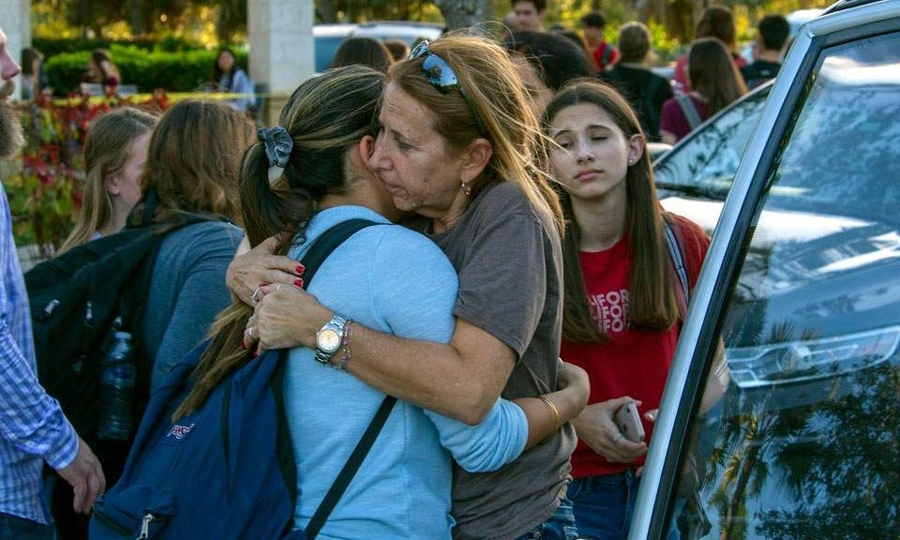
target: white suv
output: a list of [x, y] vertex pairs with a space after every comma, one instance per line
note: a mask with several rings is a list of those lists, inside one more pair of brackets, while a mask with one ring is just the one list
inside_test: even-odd
[[439, 37], [443, 33], [443, 28], [440, 24], [412, 21], [377, 21], [357, 24], [320, 24], [313, 27], [315, 51], [315, 60], [316, 72], [321, 72], [330, 67], [335, 53], [342, 42], [350, 36], [359, 36], [370, 37], [383, 41], [389, 39], [399, 39], [411, 45], [421, 38], [433, 40]]

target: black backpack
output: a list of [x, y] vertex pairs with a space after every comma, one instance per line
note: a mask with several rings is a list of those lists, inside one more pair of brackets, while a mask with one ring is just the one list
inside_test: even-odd
[[143, 227], [126, 228], [120, 232], [76, 247], [53, 259], [39, 264], [24, 275], [30, 303], [39, 381], [49, 394], [58, 400], [63, 411], [81, 437], [91, 443], [97, 427], [99, 404], [100, 368], [106, 347], [111, 339], [115, 326], [132, 334], [137, 365], [137, 380], [135, 390], [134, 425], [138, 425], [148, 398], [150, 376], [153, 359], [142, 358], [140, 332], [144, 305], [158, 251], [167, 233], [197, 222], [222, 219], [211, 215], [181, 214], [167, 222]]

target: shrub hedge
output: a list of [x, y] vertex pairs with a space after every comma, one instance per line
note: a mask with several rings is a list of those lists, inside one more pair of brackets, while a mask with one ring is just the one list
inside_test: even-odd
[[183, 37], [167, 34], [161, 37], [141, 39], [124, 40], [66, 38], [50, 38], [35, 36], [32, 41], [32, 45], [43, 53], [45, 57], [49, 58], [58, 54], [76, 51], [88, 51], [98, 48], [108, 49], [114, 46], [132, 46], [149, 51], [156, 50], [173, 52], [205, 49], [201, 44], [192, 42]]
[[[139, 92], [151, 92], [155, 89], [161, 88], [169, 92], [187, 92], [194, 91], [211, 79], [217, 51], [197, 50], [170, 51], [141, 49], [136, 46], [123, 46], [112, 44], [109, 49], [112, 58], [120, 72], [122, 84], [135, 84]], [[57, 95], [65, 95], [77, 90], [90, 59], [90, 49], [76, 52], [56, 54], [46, 60], [45, 67], [50, 85]], [[246, 69], [248, 52], [235, 49], [239, 65]]]

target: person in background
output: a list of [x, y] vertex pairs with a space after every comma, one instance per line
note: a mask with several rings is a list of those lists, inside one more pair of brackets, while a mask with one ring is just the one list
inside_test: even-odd
[[621, 55], [618, 63], [610, 69], [599, 74], [600, 78], [613, 84], [629, 101], [641, 123], [642, 130], [650, 141], [659, 142], [661, 138], [659, 131], [661, 113], [664, 102], [674, 96], [671, 86], [667, 79], [652, 72], [647, 65], [652, 54], [650, 33], [645, 25], [637, 21], [627, 23], [620, 27], [618, 43]]
[[688, 65], [689, 80], [692, 89], [690, 93], [677, 95], [664, 103], [660, 124], [660, 135], [664, 143], [673, 144], [689, 133], [705, 120], [718, 112], [747, 92], [746, 86], [725, 45], [717, 38], [709, 37], [695, 40], [690, 49]]
[[[56, 400], [47, 395], [37, 378], [28, 298], [12, 232], [11, 214], [5, 190], [0, 190], [0, 313], [0, 540], [53, 540], [54, 533], [44, 501], [42, 471], [45, 463], [58, 472], [74, 489], [73, 512], [89, 513], [96, 497], [105, 490], [106, 480], [100, 462], [85, 442], [79, 438], [71, 424], [65, 417]], [[0, 74], [2, 81], [0, 92], [0, 159], [10, 159], [18, 153], [24, 142], [19, 116], [7, 101], [14, 88], [14, 79], [21, 70], [8, 51], [6, 34], [0, 28]]]
[[552, 32], [570, 39], [578, 48], [582, 50], [589, 64], [592, 68], [593, 73], [593, 59], [589, 48], [585, 39], [579, 33], [574, 30], [566, 28], [561, 29]]
[[240, 98], [224, 101], [231, 107], [237, 110], [246, 111], [255, 105], [254, 84], [246, 72], [237, 63], [237, 59], [232, 49], [223, 46], [218, 52], [213, 69], [213, 82], [217, 84], [218, 91], [226, 93], [243, 94]]
[[44, 55], [36, 48], [31, 47], [22, 49], [22, 71], [20, 79], [21, 93], [22, 100], [32, 100], [45, 91], [49, 91], [49, 80], [43, 67]]
[[[591, 378], [591, 399], [574, 423], [580, 442], [572, 458], [574, 479], [567, 488], [581, 538], [595, 540], [624, 540], [627, 536], [645, 454], [687, 306], [664, 235], [667, 222], [678, 238], [690, 288], [695, 284], [710, 241], [699, 226], [684, 218], [662, 211], [656, 195], [649, 153], [637, 116], [623, 96], [610, 86], [597, 82], [577, 82], [556, 94], [544, 113], [544, 130], [554, 143], [549, 153], [550, 168], [558, 183], [568, 230], [563, 244], [565, 293], [561, 358], [584, 368]], [[643, 441], [627, 440], [613, 421], [613, 413], [626, 404], [636, 404], [644, 414], [640, 421], [647, 437]]]
[[[370, 161], [399, 209], [426, 218], [415, 224], [428, 233], [449, 258], [460, 280], [454, 308], [455, 329], [448, 345], [403, 339], [360, 324], [352, 323], [352, 358], [344, 368], [374, 389], [470, 424], [480, 423], [501, 394], [507, 399], [542, 396], [555, 390], [563, 368], [558, 360], [561, 319], [561, 215], [557, 198], [539, 164], [545, 163], [541, 129], [507, 51], [490, 38], [448, 35], [414, 49], [409, 59], [394, 64], [389, 71], [378, 121], [381, 126]], [[458, 539], [503, 540], [518, 538], [566, 539], [578, 534], [565, 493], [570, 468], [568, 460], [575, 443], [574, 432], [566, 421], [566, 408], [549, 399], [542, 411], [553, 417], [554, 434], [495, 473], [474, 474], [457, 469], [453, 495], [454, 537]], [[315, 348], [317, 331], [339, 313], [291, 285], [297, 278], [294, 261], [270, 256], [274, 239], [235, 259], [229, 271], [229, 287], [247, 304], [257, 286], [264, 294], [244, 334], [249, 344], [267, 349], [298, 345]]]
[[94, 239], [116, 233], [124, 227], [129, 213], [141, 197], [139, 179], [144, 170], [151, 133], [158, 119], [154, 116], [131, 107], [124, 107], [104, 114], [92, 122], [87, 135], [84, 154], [85, 164], [85, 178], [82, 195], [83, 206], [77, 216], [74, 228], [60, 247], [59, 254]]
[[392, 54], [382, 42], [376, 39], [368, 37], [349, 37], [343, 41], [337, 50], [331, 64], [331, 68], [358, 64], [368, 66], [385, 74], [394, 61]]
[[383, 41], [384, 44], [390, 52], [392, 57], [395, 62], [405, 59], [409, 55], [410, 49], [409, 45], [401, 39], [387, 39]]
[[592, 76], [593, 71], [590, 61], [576, 44], [558, 32], [517, 31], [504, 40], [503, 45], [510, 53], [527, 93], [531, 98], [536, 116], [540, 116], [555, 92], [561, 89], [570, 80]]
[[741, 71], [748, 88], [752, 89], [776, 77], [782, 63], [782, 56], [791, 27], [785, 17], [779, 14], [770, 14], [763, 17], [757, 26], [758, 34], [753, 46], [754, 61]]
[[[134, 348], [141, 351], [141, 358], [153, 359], [149, 385], [137, 384], [134, 401], [143, 407], [149, 394], [159, 386], [166, 373], [185, 355], [202, 341], [216, 314], [230, 304], [230, 296], [224, 282], [227, 268], [243, 235], [241, 230], [229, 221], [240, 221], [240, 200], [238, 192], [239, 165], [242, 154], [255, 138], [255, 125], [247, 115], [218, 102], [187, 100], [174, 104], [160, 119], [150, 138], [146, 162], [139, 180], [143, 195], [128, 217], [128, 226], [157, 226], [160, 234], [183, 213], [206, 214], [211, 220], [191, 224], [165, 234], [153, 266], [140, 329], [133, 336]], [[87, 519], [61, 513], [61, 503], [72, 496], [58, 484], [53, 497], [61, 539], [87, 539], [89, 524]], [[104, 468], [111, 483], [118, 481], [130, 447], [126, 444], [108, 444], [102, 455]]]
[[[98, 48], [92, 51], [89, 61], [88, 67], [82, 78], [82, 83], [89, 85], [99, 85], [105, 95], [115, 94], [121, 81], [119, 70], [113, 62], [109, 53], [106, 49]], [[82, 89], [84, 92], [87, 87], [82, 85]]]
[[594, 63], [595, 71], [601, 72], [609, 68], [619, 60], [619, 52], [617, 48], [611, 44], [606, 42], [604, 35], [604, 30], [606, 22], [605, 16], [599, 11], [594, 10], [588, 13], [581, 18], [582, 30], [584, 37], [590, 51]]
[[517, 30], [543, 31], [543, 23], [546, 11], [547, 4], [546, 0], [514, 0], [512, 3], [513, 12], [515, 16], [516, 26]]
[[[696, 24], [695, 33], [695, 39], [710, 37], [718, 38], [725, 46], [735, 66], [739, 70], [746, 66], [747, 62], [737, 51], [736, 37], [737, 33], [733, 13], [729, 7], [722, 5], [710, 5], [703, 12]], [[692, 88], [687, 68], [689, 54], [683, 54], [676, 61], [674, 77], [676, 92], [689, 93]]]

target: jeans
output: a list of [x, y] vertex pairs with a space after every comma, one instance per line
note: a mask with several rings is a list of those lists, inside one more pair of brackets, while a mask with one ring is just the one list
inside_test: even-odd
[[[625, 540], [628, 534], [640, 481], [631, 468], [620, 473], [575, 479], [568, 486], [567, 497], [572, 501], [576, 524], [582, 540]], [[665, 540], [680, 540], [680, 535], [676, 521], [672, 518]], [[679, 516], [684, 505], [683, 498], [676, 501], [674, 516]]]
[[639, 484], [639, 480], [632, 469], [620, 473], [574, 479], [568, 486], [567, 496], [572, 502], [577, 526], [582, 538], [592, 540], [623, 540], [627, 537]]
[[577, 540], [579, 537], [578, 531], [573, 514], [572, 503], [568, 499], [563, 498], [555, 512], [550, 518], [515, 540]]
[[50, 525], [46, 525], [20, 517], [2, 513], [0, 513], [0, 540], [53, 540], [54, 536], [53, 527]]

